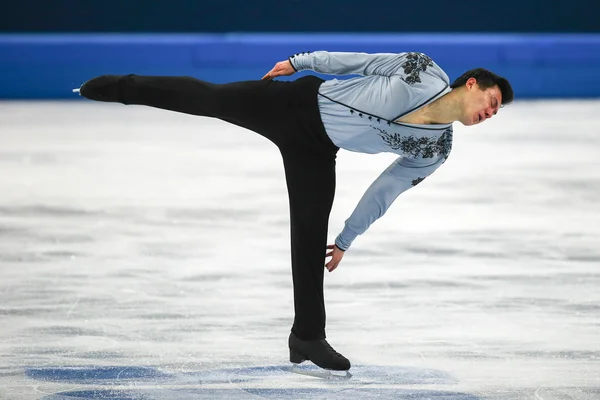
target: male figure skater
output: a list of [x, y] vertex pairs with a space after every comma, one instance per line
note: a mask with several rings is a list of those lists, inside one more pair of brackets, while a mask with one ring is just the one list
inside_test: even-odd
[[[201, 116], [217, 118], [258, 133], [276, 145], [282, 155], [289, 198], [291, 222], [291, 254], [295, 317], [288, 342], [291, 362], [298, 363], [308, 360], [325, 369], [350, 370], [350, 361], [332, 348], [326, 340], [325, 329], [326, 316], [323, 293], [324, 265], [330, 272], [335, 270], [356, 237], [364, 233], [372, 223], [382, 216], [400, 194], [425, 179], [444, 163], [451, 150], [453, 134], [452, 123], [458, 121], [465, 125], [474, 125], [492, 117], [502, 105], [513, 101], [513, 91], [507, 79], [481, 68], [468, 71], [451, 83], [445, 72], [427, 55], [415, 52], [370, 54], [318, 51], [296, 54], [278, 63], [261, 80], [216, 84], [188, 77], [118, 75], [102, 75], [84, 83], [80, 89], [80, 95], [91, 100], [147, 106]], [[328, 221], [334, 197], [336, 152], [340, 149], [367, 153], [393, 152], [399, 156], [368, 188], [332, 245], [327, 245]], [[310, 70], [325, 74], [358, 76], [343, 80], [334, 79], [325, 81], [311, 74], [293, 81], [278, 81], [273, 78], [291, 75], [300, 70]]]

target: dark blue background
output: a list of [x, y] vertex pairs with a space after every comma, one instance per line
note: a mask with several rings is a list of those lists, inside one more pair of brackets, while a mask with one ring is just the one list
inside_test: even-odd
[[520, 0], [486, 1], [482, 0], [372, 1], [332, 0], [160, 0], [48, 0], [26, 1], [7, 1], [0, 13], [0, 32], [389, 32], [574, 32], [600, 32], [600, 0]]
[[278, 0], [171, 0], [59, 0], [29, 1], [6, 1], [0, 12], [0, 98], [78, 98], [70, 91], [95, 75], [105, 74], [189, 75], [217, 83], [261, 78], [275, 63], [297, 52], [322, 50], [376, 53], [414, 51], [428, 54], [454, 79], [469, 68], [484, 67], [508, 78], [515, 90], [516, 99], [537, 98], [583, 98], [600, 97], [600, 0], [545, 1], [540, 0], [464, 1], [435, 0], [411, 2], [406, 1]]

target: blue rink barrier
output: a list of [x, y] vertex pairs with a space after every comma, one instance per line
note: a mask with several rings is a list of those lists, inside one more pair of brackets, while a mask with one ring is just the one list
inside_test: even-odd
[[427, 53], [446, 71], [452, 81], [466, 70], [476, 67], [485, 67], [508, 78], [513, 85], [517, 99], [536, 98], [585, 98], [600, 97], [600, 34], [576, 35], [480, 34], [234, 34], [31, 34], [0, 35], [0, 99], [72, 99], [78, 97], [71, 91], [87, 79], [102, 74], [187, 75], [217, 83], [259, 79], [277, 62], [295, 53], [320, 50], [376, 53], [413, 51]]

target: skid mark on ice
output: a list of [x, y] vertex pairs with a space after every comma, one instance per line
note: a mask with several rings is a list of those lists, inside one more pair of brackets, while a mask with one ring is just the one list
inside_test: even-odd
[[[538, 387], [534, 394], [536, 400], [573, 400], [583, 398], [579, 397], [588, 390], [577, 390], [575, 397], [569, 394], [562, 390], [551, 389], [549, 388]], [[591, 399], [595, 399], [598, 397], [589, 397]], [[585, 397], [586, 400], [588, 397]]]
[[67, 313], [67, 316], [70, 317], [73, 312], [78, 305], [80, 301], [81, 297], [80, 295], [77, 295], [77, 297], [75, 301], [69, 309]]
[[541, 388], [537, 388], [537, 390], [535, 392], [535, 396], [537, 400], [544, 400], [539, 393], [539, 392]]

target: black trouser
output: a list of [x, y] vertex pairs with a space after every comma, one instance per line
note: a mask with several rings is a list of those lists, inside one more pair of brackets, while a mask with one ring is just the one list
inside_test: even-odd
[[272, 81], [250, 81], [225, 84], [214, 84], [188, 77], [159, 77], [130, 75], [120, 80], [119, 85], [121, 103], [143, 105], [201, 116], [214, 117], [253, 131], [269, 139], [279, 148], [282, 155], [289, 197], [291, 221], [291, 255], [294, 291], [295, 318], [292, 330], [299, 338], [306, 340], [325, 338], [325, 311], [323, 289], [324, 269], [329, 217], [335, 190], [335, 160], [338, 149], [327, 136], [320, 118], [317, 101], [318, 89], [323, 80], [313, 76], [304, 77], [292, 82]]

